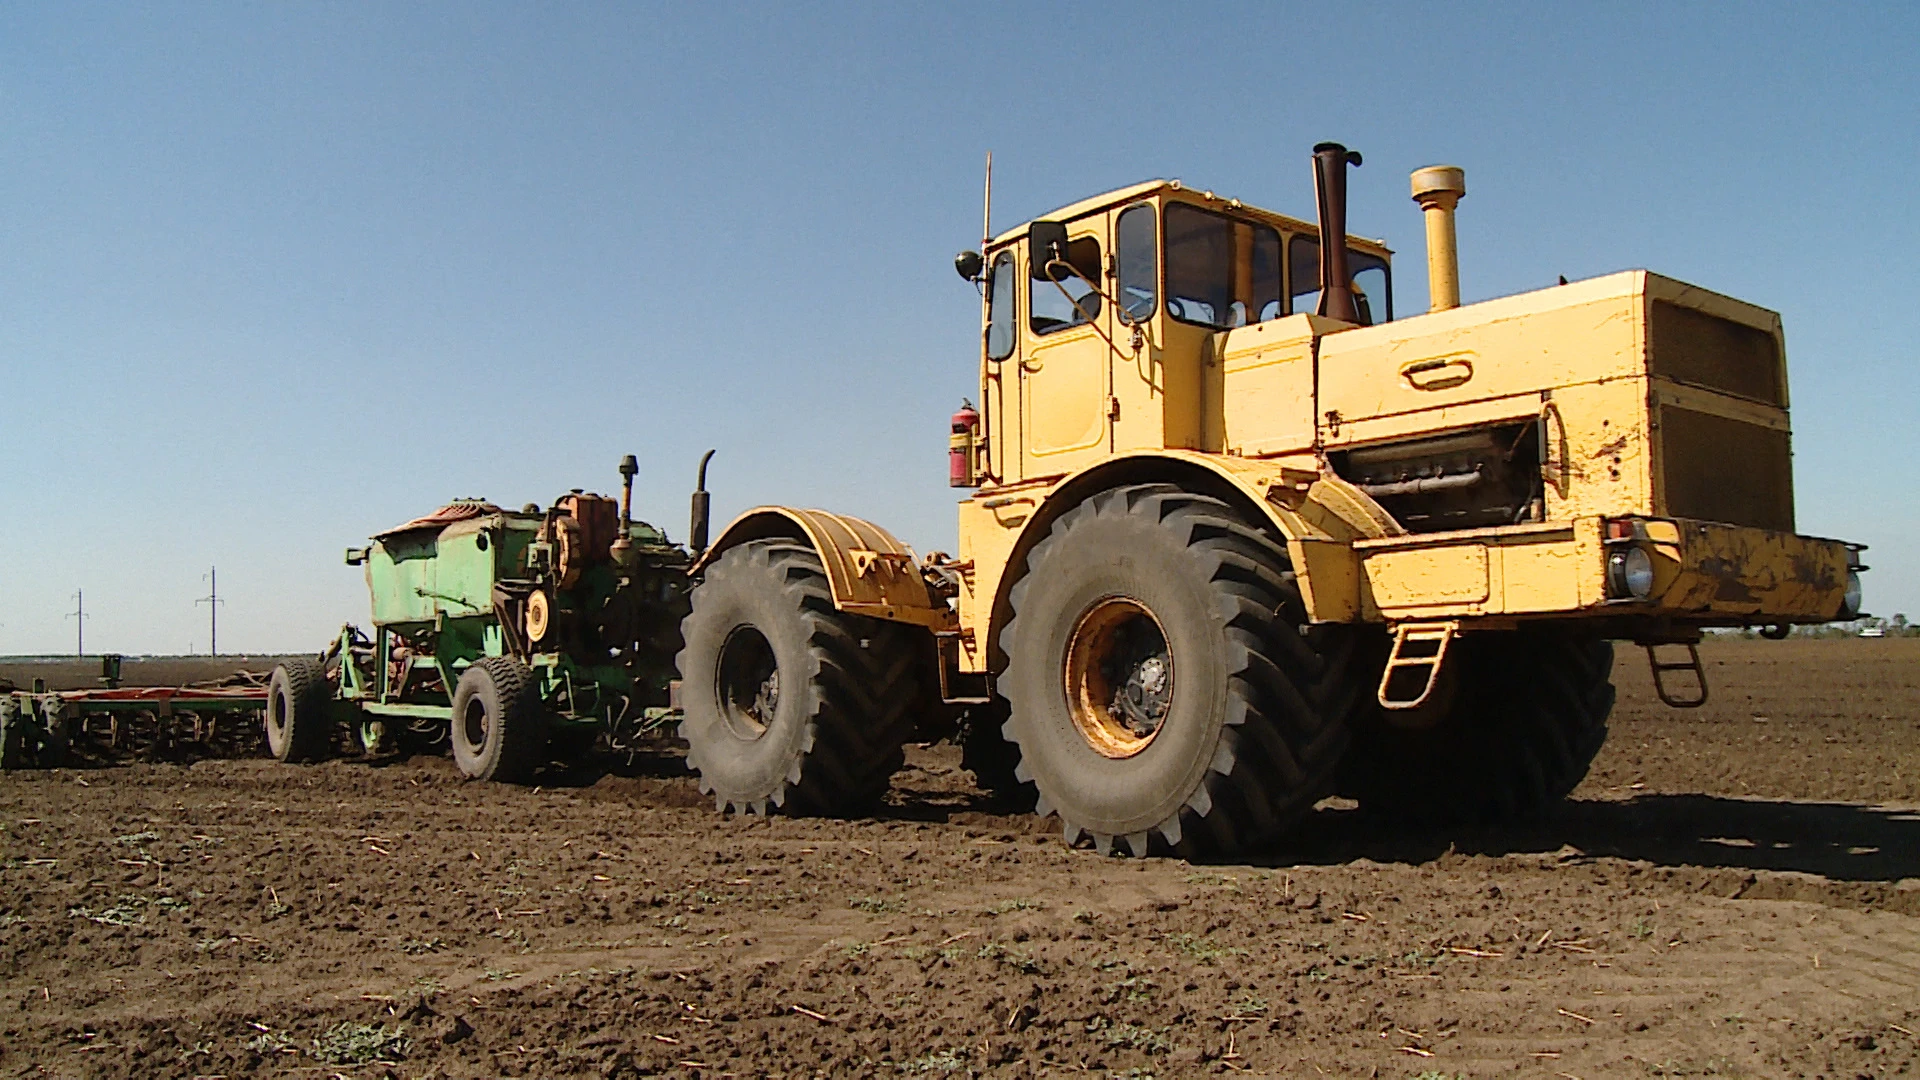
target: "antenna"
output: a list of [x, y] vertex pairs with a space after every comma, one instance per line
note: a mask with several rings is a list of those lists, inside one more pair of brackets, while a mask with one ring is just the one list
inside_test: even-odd
[[210, 655], [218, 656], [217, 637], [217, 608], [225, 601], [218, 597], [217, 588], [217, 567], [210, 567], [209, 573], [203, 576], [210, 584], [210, 591], [208, 595], [195, 601], [196, 606], [203, 603], [209, 605], [210, 627]]
[[84, 611], [83, 590], [76, 590], [74, 597], [76, 604], [75, 612], [68, 613], [66, 617], [76, 619], [76, 656], [84, 657], [84, 620], [88, 617]]
[[981, 250], [984, 254], [992, 239], [991, 224], [992, 169], [993, 156], [992, 151], [988, 150], [986, 154], [985, 177], [985, 187], [983, 203], [983, 238]]

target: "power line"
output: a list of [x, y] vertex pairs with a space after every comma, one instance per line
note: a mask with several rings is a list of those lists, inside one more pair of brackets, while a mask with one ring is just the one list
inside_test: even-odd
[[210, 584], [210, 591], [208, 595], [195, 601], [196, 606], [203, 603], [209, 605], [210, 627], [210, 655], [218, 656], [217, 637], [217, 607], [225, 602], [217, 594], [217, 567], [210, 567], [209, 573], [203, 576]]

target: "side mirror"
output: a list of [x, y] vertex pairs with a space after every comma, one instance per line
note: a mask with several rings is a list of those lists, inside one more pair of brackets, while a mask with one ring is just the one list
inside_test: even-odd
[[1056, 263], [1068, 265], [1068, 247], [1067, 228], [1064, 222], [1034, 221], [1029, 228], [1028, 241], [1031, 275], [1034, 279], [1060, 281], [1072, 274], [1064, 268], [1049, 271], [1048, 267]]
[[955, 255], [954, 264], [956, 272], [965, 280], [971, 282], [976, 282], [980, 280], [984, 269], [984, 260], [982, 254], [976, 251], [968, 250]]

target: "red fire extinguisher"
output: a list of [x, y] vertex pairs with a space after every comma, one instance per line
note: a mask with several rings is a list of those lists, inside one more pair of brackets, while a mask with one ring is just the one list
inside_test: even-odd
[[970, 488], [976, 486], [974, 464], [974, 457], [977, 433], [980, 417], [970, 402], [963, 399], [963, 406], [952, 415], [949, 450], [950, 488]]

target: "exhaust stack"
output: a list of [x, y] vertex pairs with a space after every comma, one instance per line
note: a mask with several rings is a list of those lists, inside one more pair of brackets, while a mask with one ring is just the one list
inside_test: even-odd
[[1460, 300], [1455, 211], [1458, 202], [1466, 193], [1463, 169], [1454, 166], [1435, 165], [1411, 173], [1411, 197], [1423, 208], [1426, 227], [1430, 292], [1430, 311], [1448, 310], [1459, 306]]
[[710, 448], [700, 459], [697, 474], [696, 488], [691, 497], [689, 538], [688, 547], [696, 559], [706, 551], [709, 539], [710, 507], [710, 494], [706, 488], [706, 474], [708, 464], [715, 451]]
[[618, 470], [622, 478], [622, 493], [620, 502], [618, 532], [610, 547], [610, 554], [617, 565], [628, 566], [632, 551], [631, 528], [631, 501], [633, 481], [638, 472], [637, 457], [627, 453], [621, 460]]
[[621, 539], [626, 539], [628, 530], [632, 523], [631, 504], [633, 481], [638, 472], [637, 457], [632, 454], [626, 454], [621, 461], [617, 470], [622, 478], [622, 492], [620, 510]]
[[1316, 191], [1321, 243], [1321, 296], [1317, 314], [1351, 323], [1360, 321], [1352, 286], [1345, 241], [1347, 234], [1347, 165], [1361, 166], [1361, 154], [1332, 141], [1314, 146]]

